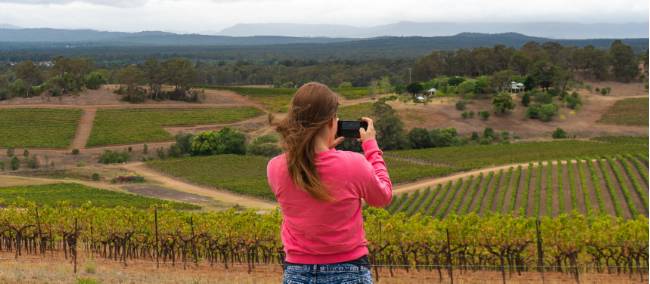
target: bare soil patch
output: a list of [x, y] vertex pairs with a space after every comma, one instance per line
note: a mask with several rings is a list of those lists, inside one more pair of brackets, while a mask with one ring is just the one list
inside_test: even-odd
[[[93, 259], [89, 257], [80, 256], [77, 275], [74, 274], [72, 264], [61, 256], [23, 256], [17, 260], [13, 259], [13, 254], [4, 253], [0, 255], [0, 283], [74, 283], [80, 278], [96, 280], [101, 283], [257, 283], [261, 284], [282, 282], [282, 268], [279, 264], [263, 265], [256, 265], [252, 272], [248, 274], [246, 265], [236, 265], [226, 270], [221, 265], [209, 266], [209, 264], [190, 265], [187, 269], [183, 269], [181, 265], [162, 264], [157, 269], [155, 262], [147, 261], [129, 261], [127, 266], [114, 261], [106, 260], [101, 258]], [[392, 277], [387, 268], [381, 268], [379, 272], [379, 280], [374, 282], [379, 284], [434, 283], [449, 283], [447, 271], [442, 272], [442, 282], [439, 282], [437, 271], [423, 269], [406, 271], [401, 269], [393, 271]], [[580, 279], [582, 283], [647, 283], [647, 273], [643, 277], [643, 281], [638, 273], [632, 277], [626, 274], [580, 273]], [[454, 283], [502, 283], [501, 273], [497, 271], [482, 270], [474, 271], [461, 271], [454, 269]], [[516, 273], [505, 276], [508, 283], [542, 283], [541, 273], [535, 272], [522, 272], [520, 276]], [[570, 273], [545, 272], [544, 277], [544, 283], [576, 283]], [[373, 279], [376, 277], [373, 269]]]

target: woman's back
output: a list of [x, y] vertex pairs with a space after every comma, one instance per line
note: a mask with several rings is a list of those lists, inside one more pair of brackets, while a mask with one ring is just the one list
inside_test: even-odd
[[332, 149], [316, 153], [315, 164], [319, 177], [335, 201], [323, 202], [315, 199], [307, 192], [296, 186], [289, 175], [286, 154], [275, 157], [268, 163], [267, 174], [270, 186], [280, 204], [284, 218], [282, 226], [282, 237], [288, 262], [312, 264], [336, 263], [355, 259], [368, 253], [361, 214], [362, 198], [366, 200], [370, 205], [383, 207], [392, 201], [391, 183], [376, 140], [366, 140], [362, 145], [366, 156], [357, 153]]

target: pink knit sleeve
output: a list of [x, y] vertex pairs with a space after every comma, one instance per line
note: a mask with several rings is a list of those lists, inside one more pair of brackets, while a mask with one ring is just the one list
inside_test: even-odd
[[361, 170], [359, 174], [355, 176], [360, 191], [360, 195], [370, 206], [379, 207], [384, 207], [391, 203], [392, 195], [392, 183], [388, 174], [386, 166], [382, 156], [382, 152], [379, 148], [375, 139], [363, 141], [362, 147], [366, 161], [362, 161], [361, 165], [358, 165]]

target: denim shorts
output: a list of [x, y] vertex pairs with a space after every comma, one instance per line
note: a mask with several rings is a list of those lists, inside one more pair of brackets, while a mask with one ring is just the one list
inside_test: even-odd
[[354, 283], [365, 284], [373, 284], [371, 272], [368, 266], [351, 263], [321, 264], [299, 264], [285, 263], [284, 267], [283, 284], [350, 284]]

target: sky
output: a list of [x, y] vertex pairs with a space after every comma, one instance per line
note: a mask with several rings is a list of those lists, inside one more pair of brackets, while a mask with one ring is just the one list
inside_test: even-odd
[[405, 21], [428, 22], [546, 22], [613, 23], [648, 22], [649, 1], [645, 0], [446, 0], [239, 0], [0, 0], [0, 24], [9, 24], [22, 27], [83, 28], [111, 31], [124, 31], [133, 32], [147, 30], [156, 30], [185, 33], [214, 33], [238, 23], [290, 23], [313, 24], [340, 24], [364, 27]]

